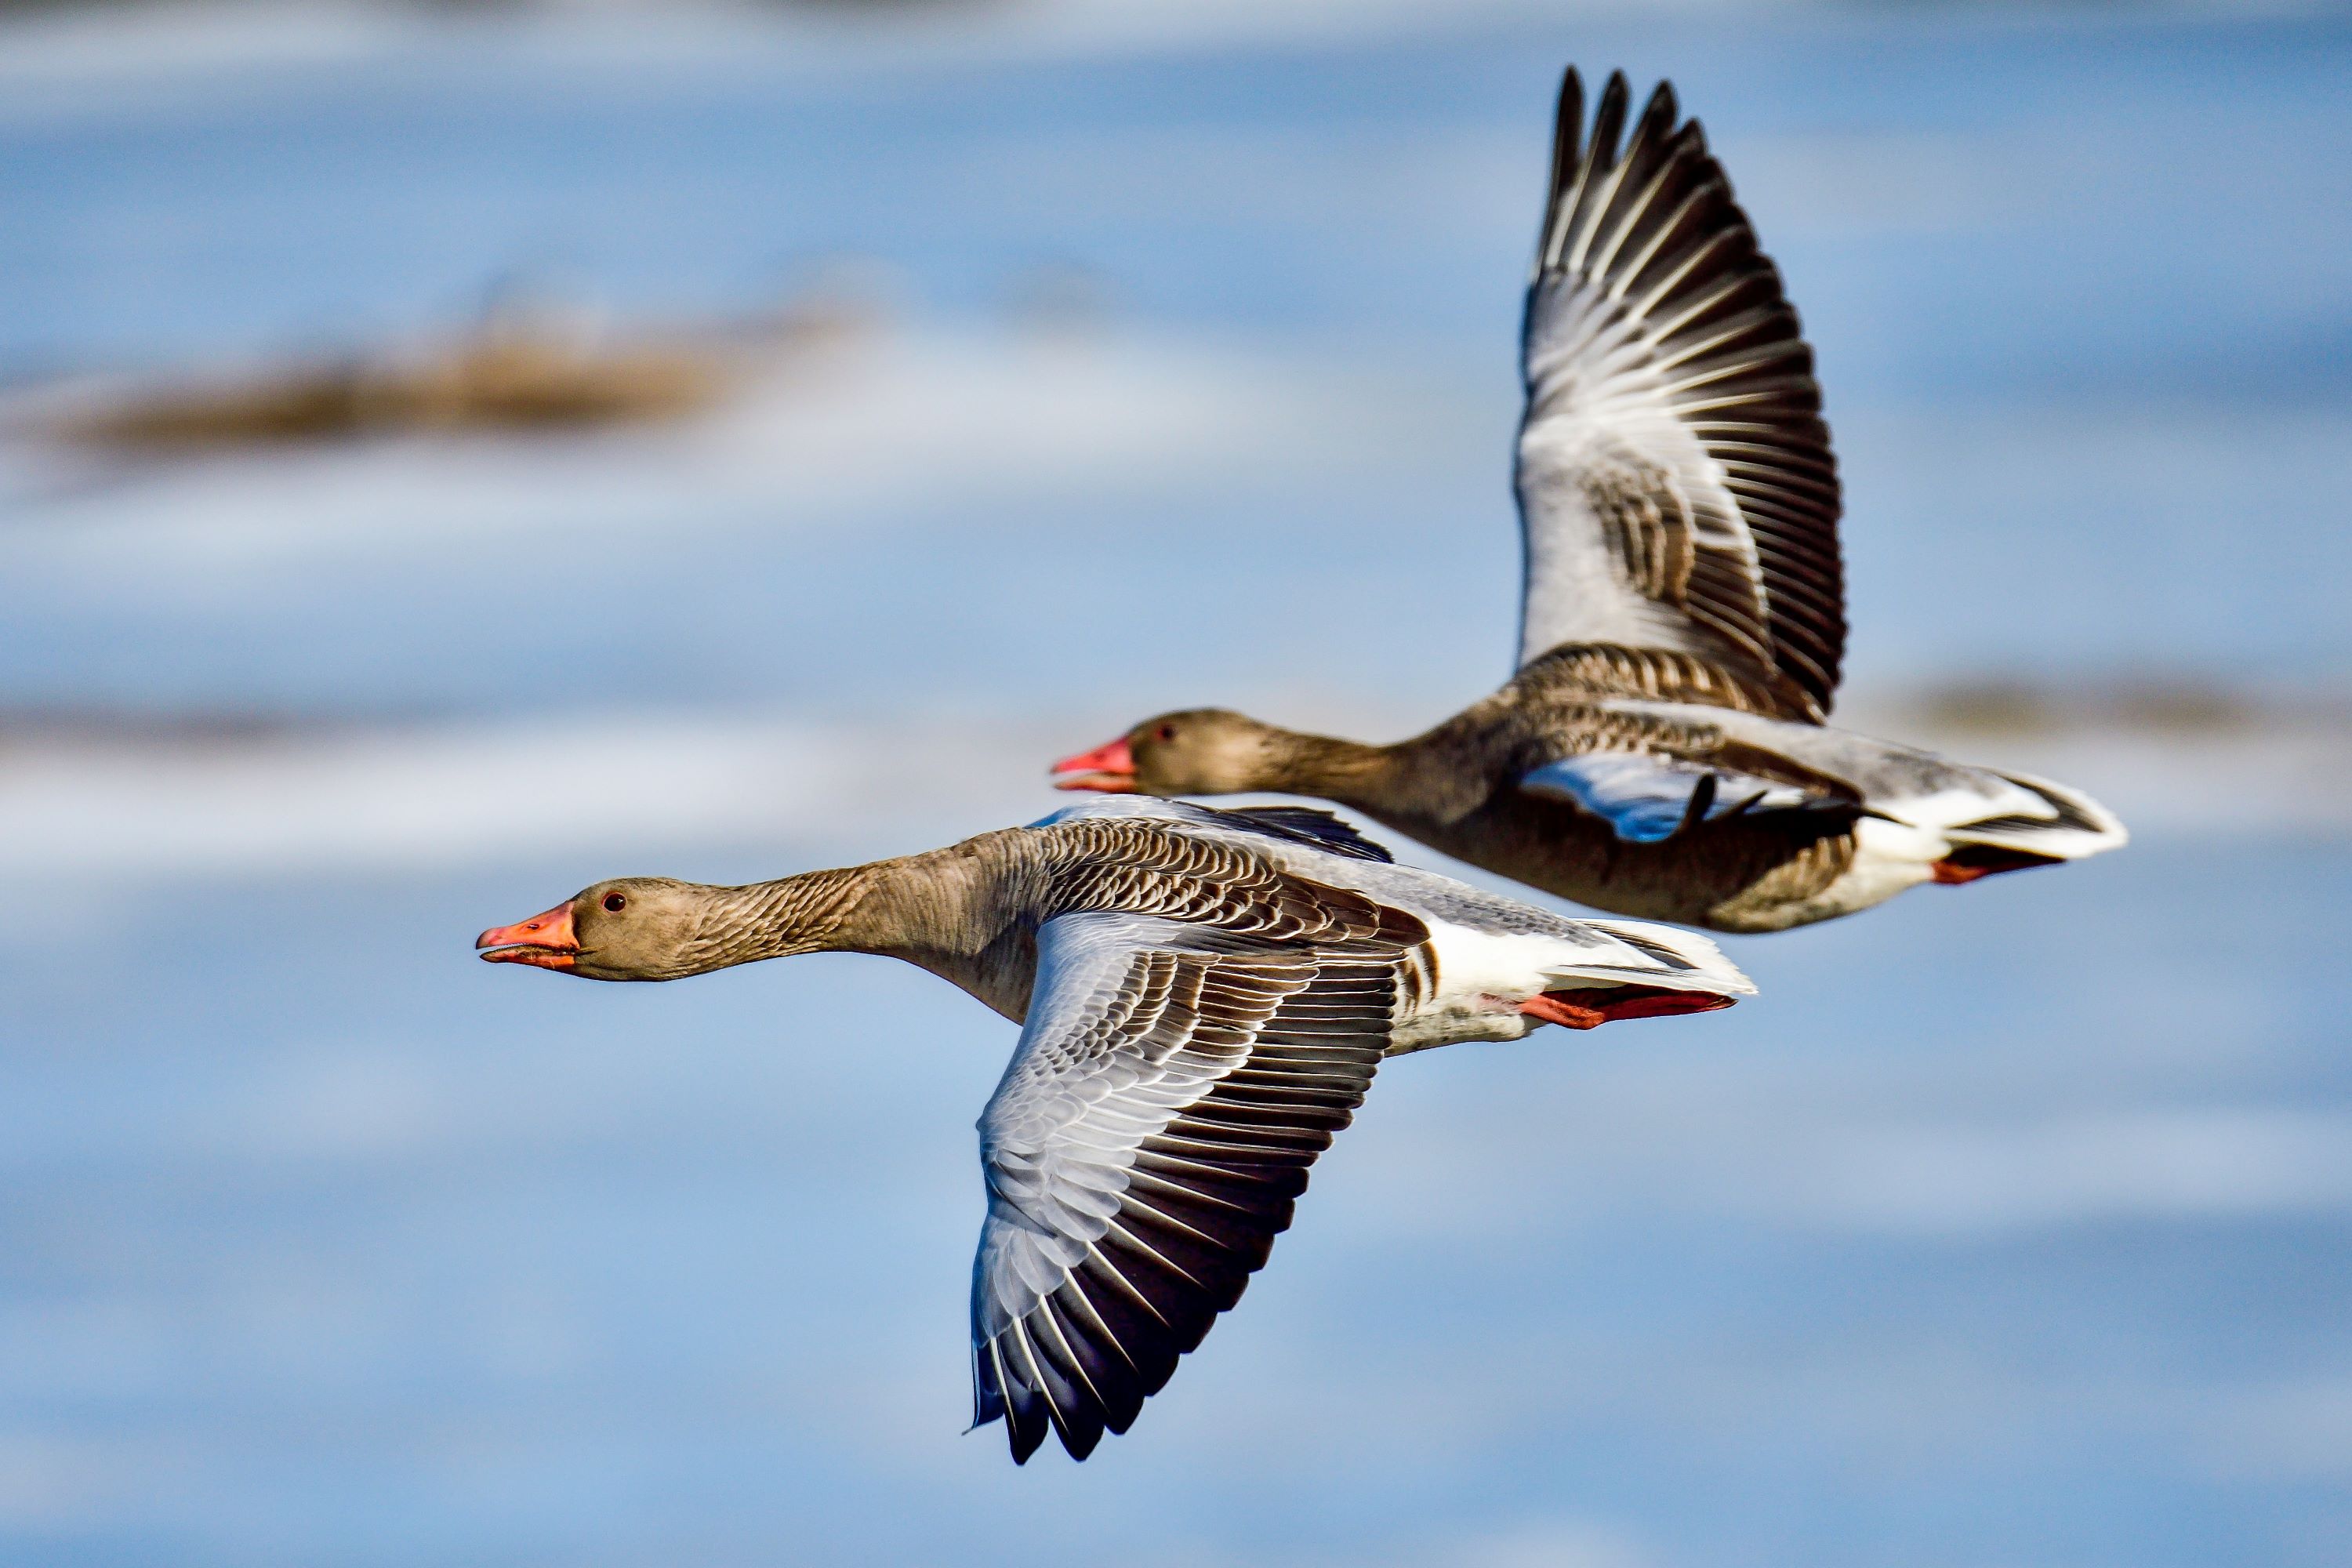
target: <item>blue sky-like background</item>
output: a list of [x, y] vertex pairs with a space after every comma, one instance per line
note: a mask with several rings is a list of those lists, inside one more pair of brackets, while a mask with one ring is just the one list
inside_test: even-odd
[[[309, 5], [64, 9], [0, 24], [0, 1557], [39, 1563], [1299, 1563], [1550, 1566], [2336, 1563], [2352, 1549], [2351, 1086], [2343, 1057], [2336, 915], [2352, 886], [2342, 690], [2352, 668], [2352, 27], [2336, 9], [1865, 6], [945, 5], [447, 14]], [[1416, 1057], [1388, 1070], [1262, 1276], [1129, 1436], [1013, 1472], [993, 1431], [965, 1436], [964, 1278], [981, 1207], [971, 1130], [1013, 1031], [915, 971], [828, 956], [654, 987], [593, 987], [475, 964], [471, 933], [625, 870], [739, 880], [938, 844], [1049, 810], [1043, 764], [1160, 707], [1215, 700], [1319, 729], [1400, 736], [1492, 688], [1513, 641], [1515, 329], [1560, 66], [1670, 77], [1717, 146], [1805, 317], [1846, 473], [1855, 721], [2058, 774], [2122, 810], [2134, 847], [2065, 871], [1914, 894], [1863, 919], [1733, 945], [1764, 995], [1728, 1014]], [[49, 437], [53, 400], [322, 355], [402, 353], [465, 325], [503, 279], [621, 335], [741, 321], [811, 293], [856, 301], [862, 331], [774, 360], [707, 418], [592, 436], [412, 437], [129, 461]], [[1996, 679], [2095, 706], [2118, 690], [2232, 694], [2210, 729], [1915, 734], [1941, 687]]]

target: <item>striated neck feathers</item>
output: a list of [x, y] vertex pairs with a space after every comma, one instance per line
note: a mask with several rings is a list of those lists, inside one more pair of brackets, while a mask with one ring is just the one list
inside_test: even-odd
[[810, 952], [855, 950], [863, 932], [855, 916], [877, 881], [873, 866], [807, 872], [761, 884], [700, 889], [701, 917], [678, 954], [687, 974]]
[[812, 952], [855, 952], [903, 958], [928, 966], [977, 952], [992, 943], [1018, 913], [1011, 906], [1021, 879], [1005, 835], [996, 834], [925, 854], [802, 874], [744, 887], [703, 889], [701, 918], [689, 945], [698, 968], [714, 968]]

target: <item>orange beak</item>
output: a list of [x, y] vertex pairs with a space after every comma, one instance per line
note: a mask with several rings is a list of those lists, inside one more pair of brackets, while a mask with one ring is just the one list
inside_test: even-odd
[[570, 970], [579, 949], [574, 931], [572, 901], [567, 901], [520, 923], [487, 930], [476, 941], [479, 955], [485, 962], [519, 963], [557, 970]]
[[1135, 793], [1137, 768], [1127, 738], [1121, 737], [1090, 752], [1059, 761], [1052, 766], [1055, 788], [1070, 791], [1082, 790], [1110, 794]]

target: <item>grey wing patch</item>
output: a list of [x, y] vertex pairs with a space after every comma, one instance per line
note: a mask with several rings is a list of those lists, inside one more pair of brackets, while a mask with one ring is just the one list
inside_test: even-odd
[[1572, 69], [1562, 86], [1549, 200], [1527, 303], [1523, 344], [1528, 405], [1520, 434], [1517, 479], [1527, 562], [1520, 664], [1570, 642], [1656, 647], [1738, 662], [1786, 686], [1791, 701], [1817, 720], [1828, 713], [1839, 679], [1845, 633], [1837, 525], [1843, 500], [1809, 349], [1780, 280], [1696, 121], [1679, 124], [1672, 89], [1662, 84], [1626, 135], [1628, 93], [1622, 75], [1611, 77], [1586, 140], [1582, 85]]
[[1133, 915], [1069, 914], [1040, 931], [1037, 994], [1014, 1058], [980, 1121], [989, 1205], [973, 1274], [975, 1426], [1004, 1418], [1014, 1459], [1024, 1462], [1051, 1430], [1081, 1459], [1107, 1430], [1122, 1433], [1242, 1290], [1289, 1220], [1312, 1163], [1360, 1103], [1391, 1034], [1402, 955], [1369, 944], [1350, 950], [1200, 951], [1198, 930]]

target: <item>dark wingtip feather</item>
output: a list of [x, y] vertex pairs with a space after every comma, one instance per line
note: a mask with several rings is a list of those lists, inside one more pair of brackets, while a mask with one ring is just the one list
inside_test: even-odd
[[984, 1347], [975, 1345], [972, 1357], [973, 1386], [973, 1416], [966, 1433], [976, 1430], [1003, 1417], [1005, 1410], [1004, 1400], [996, 1387], [986, 1361]]
[[1007, 1398], [1005, 1424], [1011, 1454], [1016, 1465], [1024, 1465], [1042, 1445], [1051, 1427], [1050, 1418], [1039, 1408], [1045, 1402], [1034, 1390], [1024, 1390], [1027, 1399]]
[[[1184, 1031], [1193, 1048], [1232, 1057], [1225, 1072], [1132, 1142], [1132, 1164], [1116, 1212], [1050, 1294], [989, 1310], [985, 1270], [975, 1270], [975, 1406], [982, 1422], [1002, 1415], [1013, 1459], [1024, 1465], [1052, 1432], [1076, 1462], [1087, 1458], [1107, 1432], [1124, 1433], [1222, 1312], [1234, 1306], [1290, 1220], [1312, 1163], [1361, 1100], [1385, 1048], [1402, 984], [1402, 947], [1427, 940], [1425, 927], [1357, 894], [1323, 887], [1331, 944], [1305, 959], [1287, 950], [1198, 957]], [[1311, 808], [1270, 807], [1258, 832], [1353, 830]], [[1130, 973], [1160, 973], [1159, 955], [1144, 953]]]
[[1564, 72], [1558, 97], [1550, 190], [1555, 202], [1581, 160], [1581, 139], [1583, 117], [1583, 93], [1580, 75], [1572, 63]]
[[1662, 138], [1671, 132], [1677, 114], [1677, 100], [1671, 80], [1661, 79], [1654, 89], [1639, 118], [1640, 130], [1646, 132], [1654, 125], [1656, 135]]
[[1609, 162], [1613, 162], [1620, 144], [1623, 122], [1630, 104], [1630, 84], [1622, 69], [1614, 69], [1606, 83], [1596, 111], [1594, 131], [1590, 146], [1594, 154], [1605, 153]]
[[1084, 1462], [1096, 1448], [1103, 1434], [1104, 1426], [1097, 1422], [1075, 1430], [1062, 1428], [1061, 1435], [1064, 1447], [1073, 1462]]
[[1786, 685], [1798, 709], [1819, 720], [1832, 709], [1844, 653], [1843, 564], [1836, 529], [1843, 508], [1810, 349], [1778, 269], [1763, 253], [1696, 118], [1675, 125], [1680, 105], [1671, 81], [1658, 81], [1626, 135], [1631, 83], [1617, 69], [1601, 90], [1590, 129], [1559, 127], [1555, 149], [1580, 148], [1570, 166], [1554, 171], [1544, 237], [1521, 330], [1530, 377], [1546, 301], [1574, 287], [1594, 289], [1656, 328], [1664, 352], [1689, 351], [1671, 409], [1709, 451], [1738, 446], [1748, 482], [1726, 486], [1757, 544], [1750, 583], [1727, 584], [1684, 612]]
[[1318, 808], [1289, 806], [1225, 808], [1224, 816], [1243, 818], [1251, 830], [1301, 842], [1345, 857], [1389, 863], [1394, 858], [1384, 847], [1364, 837], [1356, 827], [1334, 814]]

